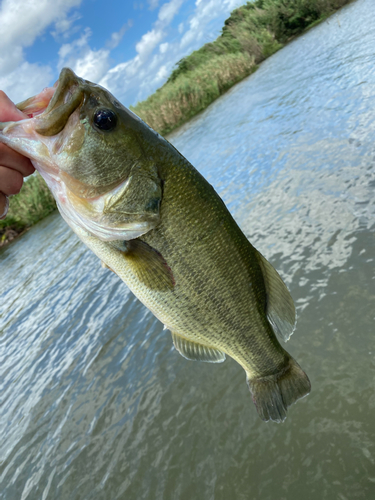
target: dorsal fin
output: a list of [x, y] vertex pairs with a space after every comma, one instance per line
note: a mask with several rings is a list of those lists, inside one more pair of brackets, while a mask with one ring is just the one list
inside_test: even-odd
[[224, 353], [212, 347], [209, 347], [187, 339], [173, 332], [171, 332], [174, 345], [177, 351], [184, 357], [189, 360], [194, 360], [207, 362], [214, 363], [219, 363], [225, 361], [226, 357]]
[[266, 309], [267, 317], [275, 333], [284, 341], [288, 341], [294, 330], [296, 319], [296, 314], [293, 300], [285, 284], [277, 272], [271, 264], [257, 251], [257, 257], [262, 270], [267, 294], [267, 304]]

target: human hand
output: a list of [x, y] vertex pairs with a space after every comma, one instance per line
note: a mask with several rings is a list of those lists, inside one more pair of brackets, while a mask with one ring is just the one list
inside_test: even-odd
[[[8, 209], [8, 195], [17, 194], [21, 189], [23, 182], [23, 178], [33, 173], [35, 169], [32, 165], [29, 159], [0, 142], [0, 220], [6, 216]], [[0, 91], [0, 122], [13, 121], [17, 121], [28, 117], [16, 108], [15, 104], [11, 101], [3, 91]]]

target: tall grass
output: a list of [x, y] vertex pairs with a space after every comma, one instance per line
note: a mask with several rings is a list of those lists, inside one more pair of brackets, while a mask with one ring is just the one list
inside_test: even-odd
[[36, 173], [27, 179], [22, 188], [19, 194], [10, 198], [9, 212], [6, 218], [0, 221], [0, 246], [6, 243], [25, 230], [43, 218], [56, 209], [55, 201], [52, 195], [41, 176]]
[[318, 22], [352, 0], [254, 0], [233, 11], [224, 24], [221, 35], [213, 42], [206, 44], [200, 49], [179, 61], [165, 84], [144, 101], [131, 109], [153, 128], [162, 134], [168, 133], [201, 111], [233, 85], [254, 71], [259, 63], [280, 49], [292, 38]]
[[256, 68], [253, 57], [246, 53], [231, 53], [220, 56], [214, 55], [203, 65], [191, 70], [188, 74], [181, 74], [177, 79], [162, 87], [145, 101], [137, 105], [134, 111], [156, 130], [160, 131], [164, 134], [183, 123], [206, 107], [229, 88], [249, 74]]

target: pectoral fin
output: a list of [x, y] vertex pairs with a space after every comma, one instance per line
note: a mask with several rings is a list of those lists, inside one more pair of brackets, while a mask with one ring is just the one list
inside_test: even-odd
[[121, 247], [114, 243], [117, 249], [121, 250], [124, 256], [131, 265], [134, 273], [139, 280], [151, 290], [166, 291], [173, 289], [175, 283], [172, 271], [162, 255], [156, 250], [146, 243], [138, 239], [121, 242]]
[[115, 191], [111, 197], [106, 202], [104, 209], [104, 214], [123, 214], [143, 217], [154, 219], [159, 219], [159, 212], [162, 194], [161, 182], [157, 175], [156, 166], [152, 166], [152, 172], [144, 172], [138, 169], [134, 168], [129, 177], [119, 190]]
[[220, 363], [225, 361], [226, 357], [224, 353], [212, 347], [209, 347], [187, 339], [173, 332], [171, 332], [174, 345], [177, 351], [184, 357], [189, 360], [194, 360], [207, 362], [214, 363]]
[[296, 314], [293, 300], [285, 284], [273, 266], [258, 252], [256, 251], [258, 260], [262, 270], [267, 294], [267, 317], [275, 333], [284, 341], [288, 341], [294, 330], [296, 319]]

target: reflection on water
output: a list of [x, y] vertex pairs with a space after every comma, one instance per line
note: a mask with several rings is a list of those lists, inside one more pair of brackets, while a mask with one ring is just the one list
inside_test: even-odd
[[198, 117], [171, 136], [170, 140], [215, 186], [247, 236], [278, 269], [289, 286], [298, 308], [298, 326], [287, 348], [300, 362], [312, 380], [312, 393], [292, 408], [284, 425], [264, 424], [256, 414], [240, 367], [230, 359], [220, 366], [185, 361], [174, 351], [169, 334], [110, 271], [101, 269], [99, 261], [79, 242], [56, 213], [1, 252], [0, 359], [0, 497], [7, 500], [42, 499], [232, 499], [369, 499], [375, 495], [375, 425], [374, 266], [375, 106], [374, 33], [372, 27], [375, 4], [370, 0], [358, 0], [266, 61], [254, 75], [238, 85]]

